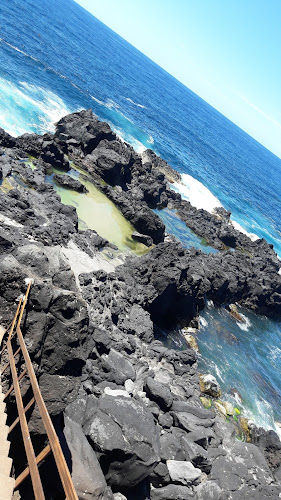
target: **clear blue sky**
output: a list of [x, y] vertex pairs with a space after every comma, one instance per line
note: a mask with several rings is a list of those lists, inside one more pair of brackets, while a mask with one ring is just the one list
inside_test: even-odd
[[281, 0], [107, 0], [103, 2], [99, 0], [75, 0], [82, 6], [179, 80], [281, 158]]

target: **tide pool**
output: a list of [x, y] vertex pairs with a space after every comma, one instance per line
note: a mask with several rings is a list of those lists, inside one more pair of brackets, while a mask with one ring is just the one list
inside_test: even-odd
[[54, 188], [61, 198], [62, 203], [66, 205], [71, 205], [76, 208], [78, 216], [78, 226], [80, 230], [90, 229], [94, 230], [101, 236], [117, 246], [121, 250], [125, 252], [131, 251], [137, 255], [145, 254], [148, 250], [146, 246], [132, 239], [132, 234], [135, 230], [133, 226], [127, 221], [111, 200], [110, 200], [89, 180], [82, 176], [78, 170], [72, 168], [67, 174], [78, 180], [88, 189], [88, 193], [79, 193], [73, 190], [65, 188], [56, 184], [53, 179], [55, 173], [62, 174], [61, 170], [53, 169], [53, 173], [46, 177], [46, 181], [52, 184]]

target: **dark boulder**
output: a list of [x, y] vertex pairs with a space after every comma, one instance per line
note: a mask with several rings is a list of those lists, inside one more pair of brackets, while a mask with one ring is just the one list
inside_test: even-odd
[[151, 237], [146, 235], [141, 234], [135, 231], [135, 232], [132, 233], [132, 238], [137, 241], [144, 244], [145, 245], [149, 247], [150, 246], [153, 244], [153, 241]]
[[169, 410], [172, 405], [173, 399], [171, 392], [168, 387], [164, 385], [150, 377], [148, 377], [145, 382], [144, 389], [147, 395], [151, 401], [155, 401], [160, 407], [164, 411]]
[[73, 190], [82, 193], [87, 193], [88, 191], [86, 187], [78, 180], [74, 179], [68, 175], [63, 175], [55, 174], [53, 178], [56, 183], [65, 188]]
[[85, 154], [90, 154], [98, 145], [101, 141], [105, 139], [110, 141], [115, 139], [116, 135], [112, 131], [110, 127], [107, 123], [99, 121], [95, 115], [94, 116], [91, 109], [88, 110], [83, 110], [79, 112], [70, 114], [66, 116], [57, 122], [55, 135], [66, 148], [70, 145], [80, 146]]
[[3, 147], [12, 148], [14, 147], [16, 143], [16, 139], [6, 132], [5, 131], [5, 130], [0, 127], [0, 145]]
[[135, 399], [105, 395], [98, 400], [98, 407], [89, 410], [85, 417], [84, 431], [95, 450], [99, 452], [103, 469], [109, 484], [115, 487], [130, 488], [137, 484], [151, 473], [159, 461], [159, 452], [160, 452], [158, 431], [155, 425], [153, 416], [147, 408]]

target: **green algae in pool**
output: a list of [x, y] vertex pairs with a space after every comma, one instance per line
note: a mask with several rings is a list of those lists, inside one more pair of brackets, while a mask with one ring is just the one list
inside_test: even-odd
[[36, 166], [34, 165], [33, 160], [37, 160], [36, 159], [34, 156], [28, 155], [28, 160], [25, 161], [25, 164], [31, 168], [32, 170], [36, 170]]
[[134, 228], [124, 217], [114, 204], [90, 181], [84, 177], [82, 178], [77, 170], [71, 169], [67, 174], [74, 178], [78, 179], [88, 189], [88, 193], [79, 193], [70, 189], [65, 188], [56, 184], [53, 179], [54, 173], [65, 173], [60, 170], [52, 169], [53, 174], [46, 176], [46, 181], [52, 184], [57, 193], [60, 195], [62, 203], [66, 205], [72, 205], [77, 209], [79, 229], [84, 230], [88, 228], [94, 230], [101, 236], [117, 246], [121, 250], [126, 251], [130, 250], [138, 255], [146, 254], [149, 249], [144, 245], [133, 240], [132, 235]]

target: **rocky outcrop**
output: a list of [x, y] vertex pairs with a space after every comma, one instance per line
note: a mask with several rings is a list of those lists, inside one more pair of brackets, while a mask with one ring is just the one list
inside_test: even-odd
[[[64, 433], [81, 499], [87, 489], [88, 498], [124, 498], [187, 499], [277, 498], [280, 490], [280, 442], [275, 434], [251, 428], [251, 444], [234, 439], [235, 428], [212, 409], [202, 408], [201, 393], [219, 396], [219, 387], [207, 377], [200, 386], [196, 352], [187, 346], [182, 350], [170, 349], [156, 338], [177, 325], [188, 325], [209, 299], [219, 305], [237, 302], [263, 314], [280, 315], [281, 279], [275, 253], [263, 240], [253, 243], [233, 233], [226, 235], [225, 226], [229, 230], [229, 216], [221, 211], [207, 220], [207, 214], [196, 210], [190, 220], [200, 221], [206, 235], [217, 248], [230, 243], [237, 249], [208, 256], [195, 249], [185, 250], [176, 241], [163, 242], [165, 230], [163, 223], [151, 209], [169, 204], [193, 212], [169, 187], [167, 179], [172, 180], [173, 170], [149, 151], [143, 160], [127, 145], [120, 142], [108, 125], [98, 121], [90, 111], [81, 111], [59, 121], [56, 134], [39, 138], [33, 134], [12, 140], [4, 131], [0, 136], [5, 155], [0, 156], [1, 175], [7, 187], [0, 190], [0, 302], [1, 324], [7, 325], [13, 316], [16, 301], [26, 288], [25, 278], [34, 279], [23, 323], [25, 338], [47, 406], [60, 434]], [[76, 209], [61, 204], [59, 197], [44, 180], [52, 165], [69, 168], [69, 157], [86, 169], [91, 180], [110, 197], [141, 234], [158, 245], [142, 257], [128, 256], [122, 264], [110, 263], [101, 250], [113, 253], [115, 248], [93, 231], [79, 231]], [[35, 442], [45, 441], [34, 410], [30, 418], [32, 437]], [[20, 159], [28, 154], [36, 153], [35, 170], [27, 169]], [[25, 396], [30, 395], [27, 381], [22, 387]], [[60, 176], [63, 184], [70, 182], [67, 176]], [[11, 396], [9, 403], [12, 412], [15, 399]]]

